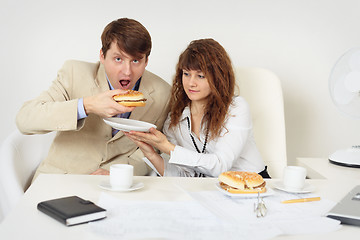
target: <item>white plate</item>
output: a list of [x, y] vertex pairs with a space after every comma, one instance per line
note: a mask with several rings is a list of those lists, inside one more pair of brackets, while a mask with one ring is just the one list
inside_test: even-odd
[[126, 192], [132, 191], [140, 189], [144, 187], [144, 184], [141, 182], [134, 182], [132, 186], [131, 187], [126, 189], [122, 188], [115, 188], [110, 185], [109, 180], [105, 180], [107, 181], [104, 181], [99, 184], [100, 188], [111, 191]]
[[315, 188], [314, 186], [309, 184], [310, 183], [305, 183], [305, 187], [304, 185], [303, 189], [299, 190], [288, 189], [284, 186], [282, 182], [280, 181], [281, 182], [277, 182], [274, 184], [276, 189], [280, 189], [279, 190], [291, 193], [309, 193], [315, 190]]
[[114, 117], [110, 118], [107, 118], [103, 119], [105, 123], [109, 125], [115, 129], [127, 132], [132, 130], [135, 131], [148, 132], [151, 127], [157, 128], [156, 127], [156, 125], [152, 124], [147, 122], [130, 119]]
[[[220, 186], [219, 182], [218, 182], [215, 184], [218, 190], [224, 194], [228, 196], [230, 196], [236, 198], [254, 198], [258, 197], [258, 193], [253, 193], [241, 194], [237, 194], [231, 193], [225, 190]], [[260, 196], [263, 197], [270, 196], [274, 194], [274, 192], [271, 188], [267, 187], [266, 186], [267, 191], [263, 193], [260, 193]]]

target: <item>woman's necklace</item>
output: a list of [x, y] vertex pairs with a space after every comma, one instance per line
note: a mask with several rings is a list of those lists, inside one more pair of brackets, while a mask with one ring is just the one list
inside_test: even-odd
[[205, 140], [202, 151], [200, 152], [199, 148], [198, 147], [195, 142], [195, 140], [191, 133], [190, 125], [190, 121], [188, 116], [187, 118], [187, 121], [188, 125], [189, 133], [192, 140], [193, 144], [195, 147], [198, 153], [204, 153], [206, 148], [208, 137], [209, 129], [207, 129]]

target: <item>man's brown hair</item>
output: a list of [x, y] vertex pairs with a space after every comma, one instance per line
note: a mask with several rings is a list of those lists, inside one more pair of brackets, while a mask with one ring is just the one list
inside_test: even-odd
[[101, 36], [102, 46], [102, 52], [106, 58], [106, 51], [110, 48], [112, 43], [115, 42], [120, 50], [121, 50], [133, 57], [140, 59], [145, 53], [146, 59], [150, 54], [152, 45], [151, 40], [151, 36], [147, 30], [142, 24], [135, 20], [126, 18], [121, 18], [111, 22], [105, 27], [103, 32]]

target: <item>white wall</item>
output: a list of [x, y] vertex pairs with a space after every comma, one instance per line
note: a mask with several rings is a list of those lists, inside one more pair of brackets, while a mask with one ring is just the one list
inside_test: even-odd
[[153, 37], [153, 48], [148, 68], [170, 82], [172, 77], [179, 54], [192, 39], [211, 37], [220, 42], [228, 51], [235, 66], [247, 66], [268, 68], [277, 74], [281, 79], [284, 92], [287, 135], [288, 160], [291, 164], [297, 156], [310, 157], [326, 157], [336, 149], [359, 144], [360, 121], [343, 116], [333, 105], [328, 90], [328, 79], [332, 66], [341, 54], [352, 47], [360, 45], [360, 1], [356, 0], [246, 0], [233, 0], [227, 1], [207, 0], [197, 1], [193, 0], [169, 1], [144, 0], [132, 1], [108, 0], [101, 1], [87, 0], [64, 0], [60, 1], [38, 0], [28, 1], [0, 0], [0, 56], [1, 84], [0, 101], [1, 107], [0, 144], [16, 127], [14, 121], [17, 112], [23, 102], [38, 95], [41, 91], [47, 89], [63, 62], [68, 59], [76, 59], [88, 61], [97, 61], [100, 47], [100, 35], [105, 25], [116, 18], [127, 17], [136, 19], [143, 23]]

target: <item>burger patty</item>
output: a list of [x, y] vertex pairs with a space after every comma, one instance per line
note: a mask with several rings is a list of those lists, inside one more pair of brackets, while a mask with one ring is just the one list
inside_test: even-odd
[[[234, 188], [236, 187], [232, 187], [222, 182], [220, 182], [220, 186], [226, 189], [230, 188]], [[265, 180], [263, 183], [259, 185], [252, 188], [253, 189], [261, 188], [265, 187], [266, 183]], [[245, 183], [244, 188], [245, 189], [250, 189], [250, 187], [248, 187]]]
[[148, 100], [144, 98], [145, 99], [133, 100], [120, 100], [116, 102], [142, 102]]
[[265, 180], [263, 183], [258, 186], [254, 187], [255, 188], [260, 188], [265, 187], [266, 183]]

